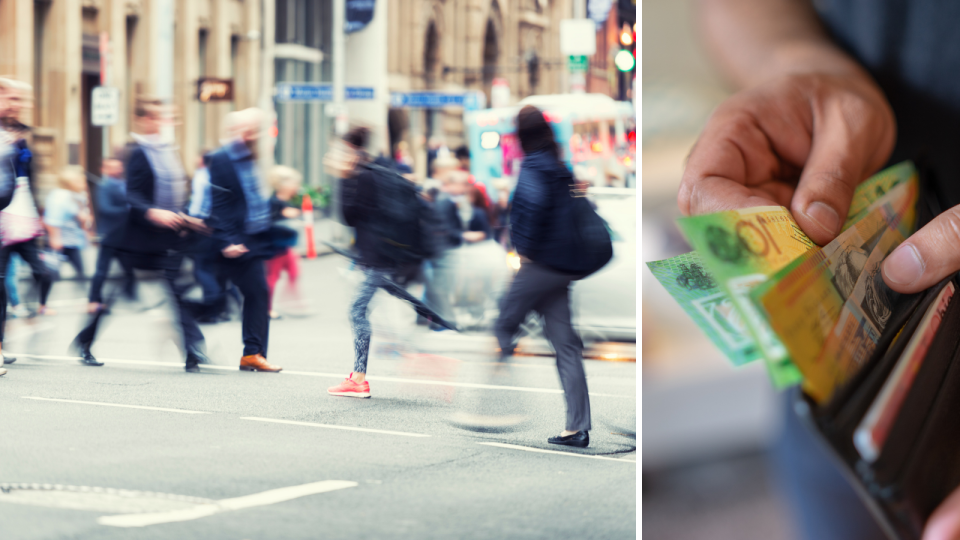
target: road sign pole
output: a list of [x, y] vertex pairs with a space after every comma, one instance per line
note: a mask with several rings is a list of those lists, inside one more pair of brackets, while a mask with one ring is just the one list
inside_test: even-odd
[[[99, 41], [100, 63], [100, 82], [101, 86], [109, 86], [109, 81], [108, 71], [109, 69], [109, 36], [107, 32], [101, 32]], [[110, 128], [107, 126], [101, 126], [102, 138], [102, 157], [105, 159], [110, 156], [109, 137]], [[98, 172], [94, 170], [94, 175]]]

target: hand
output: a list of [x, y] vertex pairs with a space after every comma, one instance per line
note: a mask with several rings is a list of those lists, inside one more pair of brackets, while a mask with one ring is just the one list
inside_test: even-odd
[[837, 236], [845, 219], [854, 188], [886, 162], [895, 141], [895, 121], [890, 107], [882, 93], [866, 75], [838, 76], [809, 73], [781, 76], [736, 94], [721, 104], [711, 117], [689, 156], [678, 197], [679, 208], [686, 215], [765, 205], [787, 206], [805, 233], [818, 244], [825, 244]]
[[192, 230], [205, 234], [212, 234], [212, 229], [205, 224], [204, 220], [182, 214], [179, 215], [183, 221], [184, 226]]
[[286, 207], [282, 209], [281, 213], [284, 218], [291, 219], [296, 218], [300, 216], [301, 212], [300, 210], [292, 207]]
[[470, 243], [474, 243], [482, 241], [486, 239], [486, 234], [482, 231], [467, 231], [462, 234], [464, 241]]
[[249, 251], [244, 245], [240, 244], [233, 244], [223, 249], [222, 252], [223, 256], [227, 258], [236, 258], [241, 256], [249, 252]]
[[923, 534], [922, 540], [954, 540], [960, 537], [960, 489], [957, 489], [940, 504], [927, 521]]
[[164, 210], [155, 208], [152, 208], [146, 211], [146, 218], [158, 227], [178, 230], [183, 224], [183, 220], [180, 214], [168, 210]]
[[[929, 223], [906, 240], [886, 258], [882, 267], [884, 280], [893, 290], [903, 293], [912, 293], [921, 291], [937, 283], [948, 276], [960, 270], [960, 253], [955, 249], [960, 238], [960, 205], [950, 209], [935, 218]], [[960, 513], [960, 499], [955, 506]]]
[[48, 241], [50, 247], [53, 251], [60, 252], [63, 248], [63, 244], [60, 238], [56, 238], [50, 237]]

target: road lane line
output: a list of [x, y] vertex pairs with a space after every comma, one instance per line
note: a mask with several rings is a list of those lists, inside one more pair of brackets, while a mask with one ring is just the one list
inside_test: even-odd
[[589, 455], [567, 452], [548, 450], [508, 444], [491, 442], [480, 442], [476, 444], [505, 448], [520, 450], [538, 453], [542, 453], [555, 454], [575, 457], [614, 461], [621, 462], [632, 463], [636, 466], [636, 461], [603, 456]]
[[128, 408], [187, 414], [211, 414], [207, 412], [157, 407], [132, 405], [112, 403], [75, 400], [65, 399], [49, 398], [30, 396], [21, 396], [24, 399], [81, 404]]
[[394, 435], [414, 437], [429, 437], [431, 435], [414, 433], [402, 432], [365, 428], [305, 422], [255, 417], [242, 417], [239, 419], [247, 420], [304, 426], [345, 430], [376, 433]]
[[270, 505], [306, 496], [354, 487], [358, 486], [358, 482], [335, 480], [323, 481], [276, 489], [240, 497], [220, 500], [210, 504], [203, 504], [183, 509], [163, 512], [113, 515], [100, 517], [97, 522], [102, 525], [129, 528], [193, 520], [224, 512]]
[[[383, 376], [371, 376], [367, 375], [366, 380], [383, 382], [469, 388], [488, 390], [499, 390], [533, 393], [564, 394], [561, 389], [507, 386], [460, 382], [443, 381], [424, 379], [412, 379]], [[119, 364], [149, 366], [156, 366], [170, 368], [182, 368], [182, 364], [156, 361], [105, 358], [98, 359], [107, 364]], [[288, 375], [341, 379], [345, 378], [342, 373], [331, 373], [285, 370], [278, 375]], [[73, 356], [39, 355], [23, 353], [9, 352], [9, 356], [50, 360], [77, 361], [80, 357]], [[228, 366], [208, 364], [202, 364], [201, 369], [237, 372], [238, 368], [234, 366]], [[636, 399], [636, 395], [627, 395], [589, 392], [590, 397], [601, 397], [631, 399]]]

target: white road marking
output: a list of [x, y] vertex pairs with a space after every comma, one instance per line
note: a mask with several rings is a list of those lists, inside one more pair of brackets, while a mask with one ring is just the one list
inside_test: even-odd
[[569, 452], [555, 451], [502, 443], [488, 442], [481, 442], [476, 444], [505, 448], [520, 450], [538, 453], [544, 453], [592, 459], [616, 461], [636, 464], [636, 460], [631, 460], [615, 458], [604, 456], [588, 455]]
[[255, 417], [240, 417], [244, 420], [248, 420], [304, 426], [366, 432], [394, 435], [414, 437], [429, 437], [431, 435], [414, 433], [402, 432], [365, 428], [305, 422]]
[[274, 504], [306, 496], [358, 486], [358, 482], [335, 480], [329, 480], [276, 489], [240, 497], [220, 500], [210, 504], [202, 504], [189, 508], [164, 512], [103, 516], [98, 519], [98, 524], [118, 527], [141, 527], [165, 523], [188, 521], [224, 512]]
[[24, 399], [81, 404], [126, 408], [149, 410], [187, 414], [211, 414], [207, 412], [157, 407], [132, 405], [112, 403], [75, 400], [65, 399], [49, 398], [30, 396], [21, 396]]
[[[367, 375], [366, 380], [375, 381], [397, 383], [455, 387], [535, 393], [564, 394], [561, 389], [507, 386], [422, 379], [411, 379], [381, 376], [371, 376]], [[119, 364], [166, 367], [182, 369], [182, 364], [154, 361], [105, 358], [98, 358], [103, 362], [109, 364]], [[340, 379], [345, 378], [342, 373], [335, 374], [331, 373], [284, 370], [278, 375], [290, 375]], [[9, 356], [50, 360], [77, 361], [80, 357], [73, 356], [39, 355], [9, 352]], [[238, 368], [234, 366], [203, 364], [201, 370], [207, 369], [236, 372]], [[604, 397], [636, 399], [636, 395], [627, 395], [589, 392], [590, 397]]]

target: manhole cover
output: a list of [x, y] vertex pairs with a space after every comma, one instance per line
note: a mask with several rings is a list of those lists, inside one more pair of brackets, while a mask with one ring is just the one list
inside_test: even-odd
[[0, 503], [12, 503], [46, 507], [93, 511], [119, 514], [169, 511], [193, 507], [194, 505], [216, 503], [209, 499], [161, 493], [98, 487], [45, 484], [18, 484], [0, 483]]

